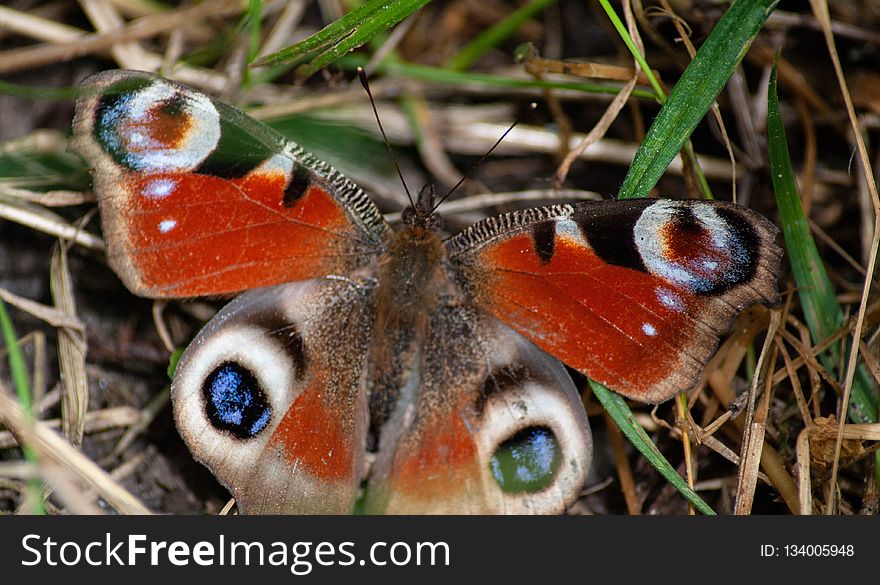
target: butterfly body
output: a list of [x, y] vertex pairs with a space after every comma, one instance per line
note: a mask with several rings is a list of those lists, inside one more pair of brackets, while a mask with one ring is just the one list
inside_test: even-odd
[[578, 495], [589, 469], [592, 436], [576, 389], [562, 365], [551, 355], [633, 399], [657, 403], [694, 386], [723, 333], [741, 308], [757, 302], [774, 303], [781, 251], [774, 245], [775, 229], [763, 216], [729, 203], [647, 200], [582, 203], [523, 210], [487, 219], [444, 241], [431, 190], [424, 188], [398, 228], [388, 225], [364, 192], [334, 169], [241, 112], [186, 87], [143, 72], [121, 71], [99, 74], [85, 83], [96, 92], [78, 102], [74, 146], [92, 165], [111, 264], [132, 291], [151, 297], [182, 297], [247, 291], [226, 306], [197, 336], [180, 361], [172, 386], [175, 421], [192, 452], [232, 491], [241, 509], [251, 513], [349, 513], [361, 498], [365, 511], [389, 513], [561, 513]]

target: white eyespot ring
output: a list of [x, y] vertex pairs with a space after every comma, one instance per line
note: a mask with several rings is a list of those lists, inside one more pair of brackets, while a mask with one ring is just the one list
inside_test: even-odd
[[[129, 168], [147, 173], [184, 172], [195, 169], [215, 150], [219, 142], [221, 133], [219, 113], [209, 97], [196, 92], [185, 93], [161, 80], [156, 80], [148, 86], [128, 94], [120, 94], [110, 107], [102, 112], [98, 122], [105, 148], [116, 153]], [[155, 111], [163, 105], [171, 105], [180, 110], [173, 116], [159, 117]], [[155, 137], [155, 130], [161, 130], [163, 134], [179, 133], [172, 145]], [[171, 128], [157, 128], [158, 124], [177, 124]], [[162, 189], [161, 184], [154, 196], [161, 197]]]

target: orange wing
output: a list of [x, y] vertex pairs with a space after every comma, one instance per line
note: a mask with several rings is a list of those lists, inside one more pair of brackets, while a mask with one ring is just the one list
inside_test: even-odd
[[572, 504], [582, 490], [591, 461], [591, 436], [587, 419], [574, 384], [559, 362], [495, 319], [464, 305], [441, 305], [430, 318], [431, 325], [410, 376], [418, 380], [418, 391], [372, 388], [381, 395], [385, 389], [395, 396], [389, 415], [378, 430], [378, 448], [370, 475], [365, 506], [367, 513], [504, 514], [537, 514], [560, 513]]
[[117, 71], [98, 74], [83, 83], [92, 92], [77, 103], [74, 147], [93, 167], [95, 186], [108, 243], [110, 263], [133, 293], [153, 297], [182, 297], [225, 293], [330, 274], [346, 273], [375, 259], [381, 251], [389, 228], [365, 193], [339, 173], [266, 126], [240, 112], [190, 88], [142, 72]]
[[774, 303], [778, 300], [777, 281], [781, 252], [774, 242], [776, 228], [759, 214], [735, 205], [717, 202], [654, 200], [635, 200], [587, 203], [527, 210], [479, 222], [448, 242], [449, 257], [459, 280], [482, 307], [570, 366], [626, 396], [645, 402], [659, 403], [697, 384], [704, 366], [717, 347], [719, 335], [728, 329], [739, 310], [754, 303]]

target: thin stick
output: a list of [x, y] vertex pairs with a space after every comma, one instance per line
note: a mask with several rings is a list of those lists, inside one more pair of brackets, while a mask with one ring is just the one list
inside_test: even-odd
[[622, 434], [620, 430], [607, 413], [605, 413], [606, 427], [609, 440], [611, 444], [618, 473], [618, 476], [626, 505], [628, 514], [633, 515], [637, 515], [641, 514], [640, 508], [636, 492], [632, 469], [627, 456]]
[[178, 23], [209, 16], [216, 16], [241, 13], [241, 3], [235, 0], [217, 0], [200, 3], [196, 5], [141, 18], [131, 23], [127, 27], [104, 33], [84, 35], [80, 40], [54, 45], [45, 44], [6, 51], [0, 55], [0, 72], [7, 73], [35, 67], [49, 63], [68, 61], [77, 57], [105, 50], [120, 42], [144, 39], [163, 34]]
[[150, 510], [134, 496], [115, 481], [102, 469], [71, 445], [58, 434], [41, 423], [29, 421], [17, 400], [12, 397], [8, 388], [0, 381], [0, 420], [17, 438], [20, 444], [27, 444], [39, 452], [41, 461], [49, 461], [71, 473], [79, 479], [94, 487], [101, 497], [120, 513], [131, 514], [149, 514]]
[[[758, 469], [761, 462], [761, 451], [764, 444], [764, 436], [772, 386], [772, 377], [766, 376], [764, 392], [760, 405], [756, 408], [755, 403], [759, 382], [765, 367], [775, 361], [775, 353], [773, 349], [773, 340], [781, 322], [781, 312], [775, 309], [771, 314], [771, 323], [767, 333], [749, 391], [750, 400], [745, 421], [745, 429], [742, 446], [741, 464], [739, 470], [734, 514], [746, 514], [750, 513], [754, 496]], [[772, 357], [767, 354], [774, 353]]]
[[[676, 405], [677, 421], [680, 421], [681, 434], [681, 438], [684, 454], [687, 479], [688, 486], [692, 489], [694, 488], [694, 478], [693, 457], [690, 439], [690, 435], [685, 431], [685, 427], [688, 423], [687, 410], [687, 394], [683, 392], [676, 397], [675, 401]], [[695, 515], [696, 512], [692, 503], [688, 502], [688, 511], [689, 515]]]
[[[859, 343], [864, 325], [867, 303], [871, 288], [871, 278], [875, 268], [880, 240], [880, 199], [874, 179], [874, 175], [862, 134], [838, 56], [831, 26], [827, 3], [823, 0], [810, 0], [812, 10], [821, 26], [850, 121], [874, 208], [875, 218], [871, 251], [866, 268], [866, 276], [854, 332], [852, 345], [848, 360], [843, 392], [838, 419], [842, 422], [846, 419], [853, 382], [858, 365]], [[829, 482], [831, 495], [826, 510], [826, 514], [833, 514], [836, 509], [836, 486], [839, 467], [839, 457], [842, 446], [843, 434], [843, 425], [841, 424], [837, 437], [831, 475]]]

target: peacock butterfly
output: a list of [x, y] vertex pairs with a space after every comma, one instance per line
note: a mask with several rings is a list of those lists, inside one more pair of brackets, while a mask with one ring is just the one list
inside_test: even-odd
[[364, 510], [383, 513], [549, 513], [563, 511], [581, 491], [591, 460], [591, 433], [576, 389], [559, 360], [632, 399], [656, 404], [696, 385], [722, 334], [746, 305], [775, 302], [781, 252], [774, 242], [777, 229], [760, 214], [729, 203], [656, 199], [580, 203], [528, 209], [482, 220], [449, 239], [441, 239], [432, 189], [423, 189], [397, 229], [391, 227], [362, 189], [299, 146], [241, 112], [188, 87], [143, 72], [111, 70], [84, 81], [92, 90], [77, 103], [73, 145], [92, 167], [111, 266], [133, 293], [158, 299], [243, 292], [206, 325], [181, 358], [171, 387], [176, 426], [195, 456], [233, 493], [241, 510], [251, 513], [351, 513], [365, 483]]

